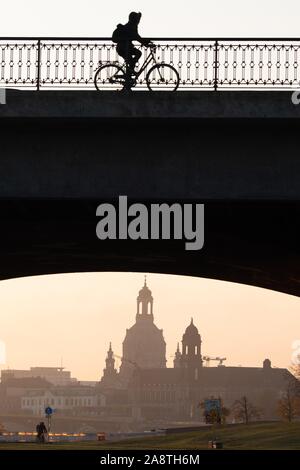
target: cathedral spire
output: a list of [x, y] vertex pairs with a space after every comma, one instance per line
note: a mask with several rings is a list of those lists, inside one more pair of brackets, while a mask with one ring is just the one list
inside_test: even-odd
[[111, 342], [109, 344], [109, 348], [107, 352], [107, 356], [105, 361], [106, 363], [106, 368], [104, 369], [104, 373], [110, 373], [115, 371], [115, 362], [114, 355]]
[[109, 344], [109, 348], [107, 352], [107, 355], [105, 360], [106, 366], [103, 371], [103, 376], [101, 380], [102, 385], [109, 386], [113, 384], [117, 378], [117, 371], [115, 368], [115, 360], [111, 342]]
[[177, 343], [177, 350], [176, 350], [173, 363], [174, 363], [174, 368], [179, 368], [181, 365], [181, 357], [182, 357], [179, 346], [179, 343]]

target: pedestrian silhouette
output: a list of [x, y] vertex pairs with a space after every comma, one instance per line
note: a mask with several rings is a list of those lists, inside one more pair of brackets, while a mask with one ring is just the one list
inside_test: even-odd
[[141, 51], [134, 46], [132, 41], [139, 41], [142, 45], [147, 46], [151, 44], [151, 41], [148, 39], [144, 39], [139, 35], [138, 31], [138, 27], [142, 14], [135, 12], [131, 12], [129, 15], [129, 21], [125, 25], [119, 24], [113, 33], [112, 39], [117, 45], [116, 49], [118, 53], [125, 61], [129, 69], [130, 74], [134, 74], [135, 65], [139, 60], [142, 54]]
[[47, 429], [44, 423], [45, 422], [41, 422], [36, 426], [37, 438], [38, 442], [40, 442], [44, 443], [45, 441], [45, 436], [47, 433]]

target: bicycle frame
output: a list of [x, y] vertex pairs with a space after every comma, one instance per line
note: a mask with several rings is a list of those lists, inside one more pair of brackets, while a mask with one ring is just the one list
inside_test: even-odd
[[[140, 76], [151, 62], [157, 63], [157, 62], [153, 49], [151, 49], [149, 54], [146, 58], [143, 64], [136, 73], [135, 76], [136, 79]], [[128, 66], [126, 63], [126, 71]]]
[[[143, 72], [151, 62], [157, 63], [157, 61], [152, 48], [150, 52], [140, 69], [136, 72], [136, 78], [138, 78]], [[126, 72], [129, 67], [127, 63], [125, 61], [123, 65], [123, 67], [118, 60], [114, 60], [116, 61], [103, 61], [96, 67], [94, 71], [96, 72], [102, 65], [107, 64], [112, 64], [119, 65], [124, 68], [124, 72]]]

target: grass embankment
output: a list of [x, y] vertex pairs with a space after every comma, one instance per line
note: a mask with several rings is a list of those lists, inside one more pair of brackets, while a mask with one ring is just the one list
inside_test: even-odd
[[164, 436], [157, 436], [134, 439], [130, 439], [116, 442], [93, 442], [50, 444], [43, 445], [32, 443], [0, 443], [0, 450], [33, 450], [97, 450], [133, 450], [137, 449], [144, 450], [188, 450], [207, 449], [209, 440], [211, 440], [214, 434], [222, 441], [225, 449], [236, 449], [241, 450], [256, 449], [265, 450], [272, 449], [276, 450], [281, 449], [291, 450], [296, 449], [300, 449], [300, 422], [295, 423], [254, 423], [247, 425], [222, 426], [214, 432], [210, 429], [206, 429], [198, 431], [187, 432], [180, 434], [171, 434]]

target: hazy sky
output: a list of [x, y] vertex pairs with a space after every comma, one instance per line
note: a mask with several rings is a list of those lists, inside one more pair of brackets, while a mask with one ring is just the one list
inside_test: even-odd
[[[33, 365], [50, 366], [59, 366], [62, 356], [64, 365], [71, 370], [73, 375], [83, 380], [96, 380], [101, 376], [108, 344], [112, 340], [114, 352], [121, 356], [125, 331], [135, 322], [136, 298], [144, 280], [143, 275], [134, 273], [88, 273], [84, 274], [71, 274], [0, 281], [0, 339], [5, 340], [7, 352], [7, 366], [14, 368], [28, 368]], [[176, 346], [192, 316], [202, 336], [202, 353], [208, 355], [227, 357], [227, 365], [260, 366], [264, 358], [269, 357], [274, 366], [289, 366], [291, 361], [292, 342], [300, 338], [300, 302], [299, 298], [262, 289], [218, 281], [176, 276], [148, 274], [148, 284], [154, 296], [154, 315], [157, 326], [163, 329], [167, 347], [167, 358], [170, 366]]]
[[1, 36], [35, 36], [33, 35], [49, 36], [110, 36], [117, 22], [124, 22], [131, 10], [141, 11], [143, 15], [141, 26], [141, 32], [146, 36], [224, 36], [228, 37], [239, 36], [277, 36], [299, 37], [300, 2], [296, 0], [253, 0], [249, 2], [237, 0], [216, 0], [212, 2], [207, 1], [191, 0], [174, 2], [174, 0], [114, 0], [113, 2], [96, 0], [52, 0], [46, 3], [39, 0], [14, 0], [13, 2], [1, 1]]

